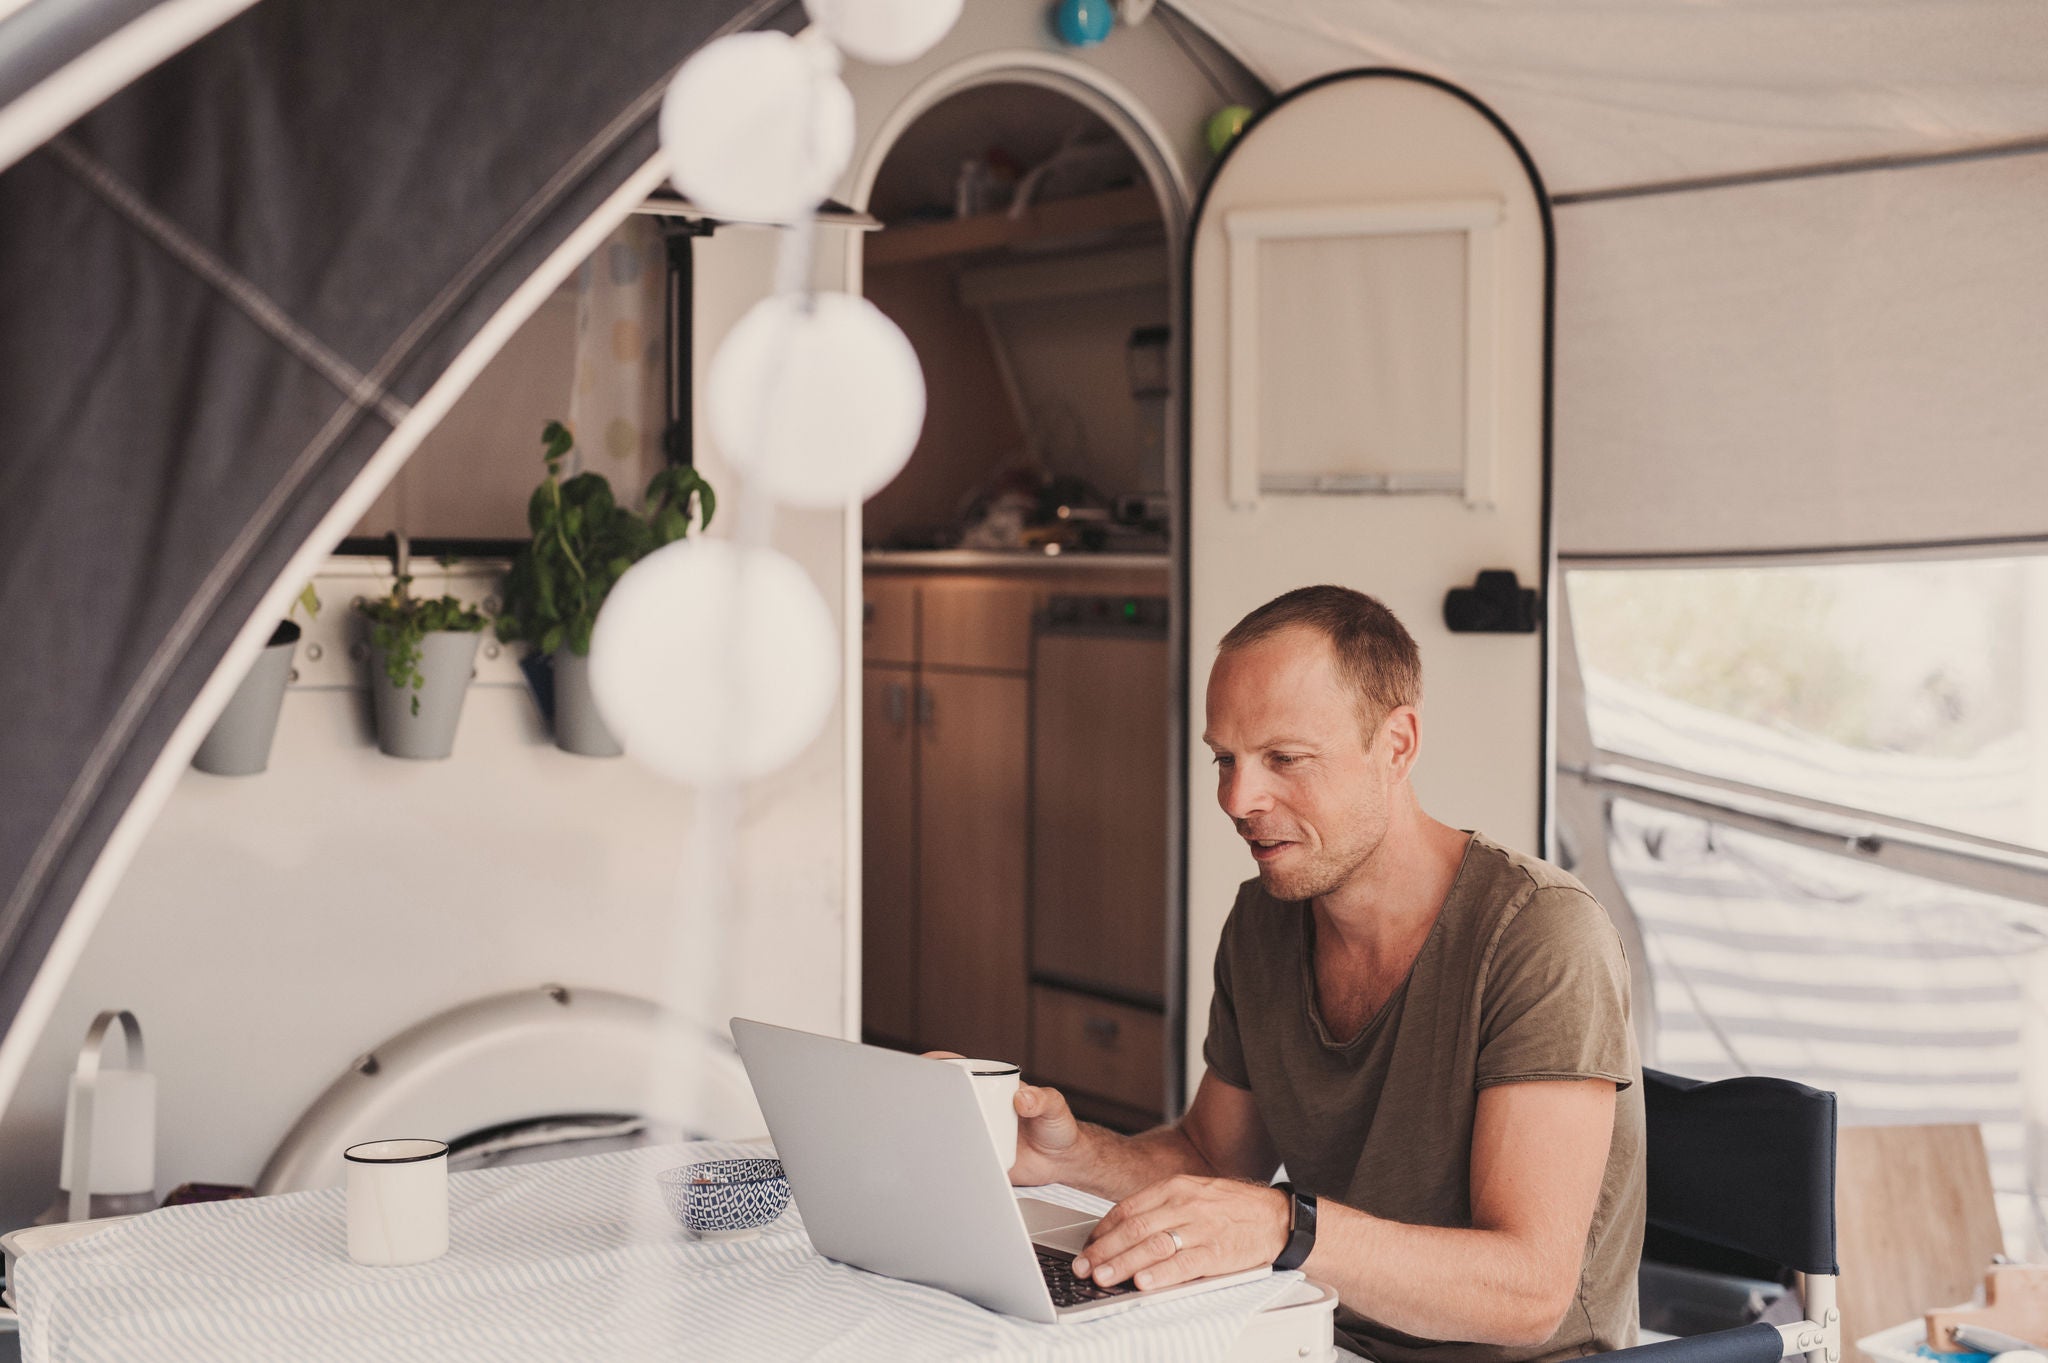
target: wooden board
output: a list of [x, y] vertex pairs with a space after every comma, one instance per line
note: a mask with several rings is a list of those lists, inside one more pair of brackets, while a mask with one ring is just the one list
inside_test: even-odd
[[1029, 686], [1026, 678], [989, 673], [946, 673], [926, 668], [919, 679], [929, 701], [918, 727], [920, 754], [918, 813], [919, 921], [917, 981], [920, 1043], [986, 1059], [1023, 1063], [1026, 1037], [1026, 802]]
[[1034, 1078], [1058, 1087], [1079, 1090], [1156, 1118], [1162, 1110], [1165, 1089], [1163, 1015], [1062, 989], [1034, 985], [1031, 992], [1032, 1014], [1031, 1069]]
[[2048, 1264], [2013, 1264], [1993, 1266], [1985, 1276], [1983, 1304], [1926, 1313], [1926, 1334], [1931, 1344], [1945, 1352], [1944, 1344], [1952, 1341], [1954, 1327], [1965, 1324], [1981, 1326], [2025, 1341], [2037, 1347], [2048, 1345]]
[[1032, 968], [1069, 982], [1163, 1003], [1166, 979], [1168, 703], [1168, 646], [1163, 638], [1049, 634], [1038, 638], [1034, 682]]
[[912, 579], [870, 575], [863, 578], [863, 656], [865, 662], [913, 666], [917, 661], [917, 583]]
[[1028, 208], [1015, 218], [1006, 210], [941, 221], [890, 226], [864, 242], [864, 262], [869, 269], [998, 249], [1022, 243], [1095, 236], [1110, 231], [1161, 222], [1159, 199], [1148, 184], [1091, 195], [1048, 201]]
[[875, 1039], [908, 1046], [918, 1035], [915, 1007], [917, 915], [915, 792], [917, 753], [914, 722], [916, 673], [908, 668], [869, 666], [864, 670], [863, 739], [863, 791], [862, 1018], [864, 1030]]
[[1028, 672], [1031, 664], [1032, 617], [1043, 588], [1034, 581], [942, 577], [925, 580], [921, 589], [921, 656], [925, 665]]
[[1870, 1363], [1854, 1345], [1856, 1339], [1910, 1319], [1929, 1309], [1970, 1300], [1993, 1256], [2004, 1248], [1981, 1134], [1975, 1124], [1846, 1128], [1838, 1134], [1837, 1179], [1838, 1255], [1842, 1271], [1839, 1294], [1846, 1351], [1852, 1363]]

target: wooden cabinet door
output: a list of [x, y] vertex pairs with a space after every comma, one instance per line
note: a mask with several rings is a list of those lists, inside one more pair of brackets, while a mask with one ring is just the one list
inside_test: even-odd
[[1027, 1033], [1026, 958], [1027, 787], [1029, 682], [1024, 678], [985, 673], [950, 673], [926, 668], [920, 673], [918, 841], [919, 893], [917, 983], [919, 1039], [921, 1045], [1022, 1064]]
[[1023, 672], [1030, 668], [1032, 618], [1044, 591], [1034, 582], [1013, 582], [987, 577], [934, 578], [923, 583], [921, 591], [921, 660], [927, 665], [996, 669]]
[[911, 578], [865, 575], [863, 581], [863, 645], [865, 662], [912, 666], [918, 661], [918, 584]]
[[916, 675], [913, 669], [871, 666], [864, 671], [863, 756], [862, 1027], [874, 1040], [908, 1046], [917, 1041], [915, 984], [917, 936], [916, 829]]
[[1039, 986], [1031, 990], [1034, 1025], [1030, 1066], [1034, 1078], [1063, 1089], [1096, 1095], [1156, 1119], [1163, 1109], [1165, 1083], [1163, 1015], [1063, 989]]
[[1163, 1004], [1166, 973], [1168, 717], [1166, 641], [1156, 637], [1046, 633], [1037, 642], [1034, 709], [1032, 969], [1070, 985], [1088, 986]]

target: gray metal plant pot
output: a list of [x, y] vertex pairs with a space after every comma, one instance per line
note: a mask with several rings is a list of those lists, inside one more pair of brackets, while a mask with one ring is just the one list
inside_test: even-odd
[[566, 752], [595, 757], [613, 757], [622, 755], [623, 749], [605, 724], [598, 710], [590, 687], [588, 655], [580, 656], [565, 646], [552, 654], [553, 680], [553, 729], [557, 746]]
[[280, 624], [194, 756], [192, 766], [214, 775], [239, 776], [262, 773], [267, 765], [296, 646], [302, 631], [297, 624], [287, 620]]
[[[384, 651], [372, 643], [370, 651], [370, 683], [380, 750], [390, 756], [412, 759], [445, 759], [450, 755], [481, 635], [478, 631], [433, 631], [422, 638], [420, 668], [424, 681], [418, 689], [393, 684], [386, 672]], [[413, 713], [412, 700], [418, 698], [418, 713]]]

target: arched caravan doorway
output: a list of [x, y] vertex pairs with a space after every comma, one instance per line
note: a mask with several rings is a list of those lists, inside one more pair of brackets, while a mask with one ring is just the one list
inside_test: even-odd
[[[1104, 361], [1128, 401], [1134, 359], [1162, 364], [1157, 386], [1168, 389], [1178, 376], [1180, 252], [1187, 206], [1213, 159], [1203, 142], [1203, 122], [1224, 104], [1262, 105], [1269, 96], [1261, 83], [1199, 29], [1163, 5], [1146, 23], [1120, 28], [1108, 43], [1081, 51], [1058, 48], [1033, 6], [970, 6], [949, 39], [911, 68], [850, 68], [864, 141], [840, 197], [871, 211], [878, 179], [904, 134], [946, 102], [1002, 86], [1025, 89], [1073, 109], [1122, 144], [1140, 174], [1158, 231], [1156, 262], [1165, 264], [1163, 330], [1148, 352], [1133, 357], [1125, 334]], [[1012, 905], [1013, 998], [1020, 1000], [1022, 1036], [1002, 1042], [1028, 1063], [1042, 1027], [1054, 1075], [1080, 1073], [1085, 1083], [1067, 1087], [1111, 1099], [1096, 1115], [1131, 1125], [1177, 1110], [1181, 1101], [1180, 831], [1179, 783], [1169, 776], [1151, 789], [1153, 851], [1132, 860], [1160, 868], [1148, 893], [1162, 901], [1149, 941], [1140, 936], [1121, 952], [1157, 966], [1155, 981], [1133, 989], [1073, 963], [1105, 955], [1086, 937], [1071, 942], [1066, 962], [1055, 962], [1062, 939], [1025, 906]], [[1170, 535], [1145, 568], [1154, 584], [1098, 583], [1099, 590], [1050, 591], [1121, 610], [1141, 597], [1140, 616], [1168, 661], [1160, 704], [1141, 703], [1164, 750], [1146, 761], [1149, 769], [1170, 773], [1185, 711], [1180, 694], [1188, 645], [1179, 614], [1167, 606], [1179, 593], [1179, 548]], [[867, 695], [867, 644], [848, 631], [848, 847], [864, 851], [876, 834], [865, 826], [863, 805], [880, 761], [903, 762], [903, 753], [876, 755], [914, 714], [916, 676], [898, 676], [908, 687], [892, 709], [887, 684]], [[849, 876], [848, 901], [860, 905], [858, 932], [893, 931], [904, 942], [906, 925], [877, 919], [874, 887], [882, 868], [871, 865]], [[1166, 453], [1157, 483], [1145, 489], [1177, 501], [1178, 402], [1161, 401], [1158, 433]], [[856, 508], [846, 519], [848, 619], [865, 610], [862, 512]], [[842, 268], [848, 288], [863, 287], [869, 247], [885, 233], [848, 243]], [[862, 991], [906, 990], [916, 965], [900, 950], [895, 978], [862, 981]], [[1033, 643], [1028, 605], [1012, 637], [1028, 653]], [[1015, 899], [1027, 900], [1037, 872], [1019, 865]], [[875, 951], [856, 937], [848, 947], [851, 965]], [[1037, 849], [1001, 842], [1012, 863]], [[998, 672], [1034, 674], [1030, 661]], [[875, 1032], [869, 1035], [901, 1044], [912, 1038]]]
[[1179, 550], [1168, 530], [1177, 501], [1179, 252], [1189, 198], [1186, 173], [1143, 104], [1099, 71], [1061, 54], [1010, 51], [974, 57], [927, 79], [888, 115], [857, 169], [849, 201], [884, 224], [850, 245], [847, 277], [910, 335], [924, 365], [929, 398], [924, 436], [903, 474], [849, 518], [847, 537], [858, 546], [864, 641], [848, 694], [863, 714], [860, 757], [862, 1036], [911, 1050], [942, 1046], [1019, 1060], [1036, 1079], [1060, 1085], [1086, 1116], [1125, 1128], [1147, 1127], [1178, 1109], [1178, 847], [1170, 755], [1181, 741], [1185, 635], [1175, 611]]
[[[1288, 93], [1241, 133], [1205, 186], [1190, 223], [1186, 296], [1186, 613], [1190, 637], [1206, 646], [1253, 606], [1303, 583], [1337, 582], [1381, 597], [1416, 636], [1425, 665], [1425, 742], [1415, 786], [1434, 815], [1525, 849], [1548, 848], [1553, 656], [1549, 625], [1552, 236], [1548, 202], [1533, 163], [1510, 130], [1476, 99], [1439, 80], [1396, 70], [1365, 70], [1329, 76]], [[1208, 752], [1191, 743], [1183, 771], [1188, 795], [1185, 1056], [1195, 1079], [1210, 990], [1208, 965], [1245, 863], [1240, 842], [1208, 803]], [[1197, 652], [1190, 689], [1208, 660]], [[1479, 599], [1450, 592], [1486, 586]]]

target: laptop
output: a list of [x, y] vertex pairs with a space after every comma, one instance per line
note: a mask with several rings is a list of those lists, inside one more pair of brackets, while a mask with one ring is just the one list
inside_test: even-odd
[[1107, 1289], [1074, 1277], [1070, 1265], [1100, 1218], [1035, 1198], [1016, 1196], [986, 1130], [968, 1072], [951, 1064], [735, 1017], [731, 1030], [813, 1245], [829, 1258], [869, 1271], [944, 1289], [1000, 1313], [1049, 1324], [1089, 1320], [1138, 1305], [1255, 1280], [1271, 1273], [1266, 1266], [1141, 1292], [1127, 1282]]

